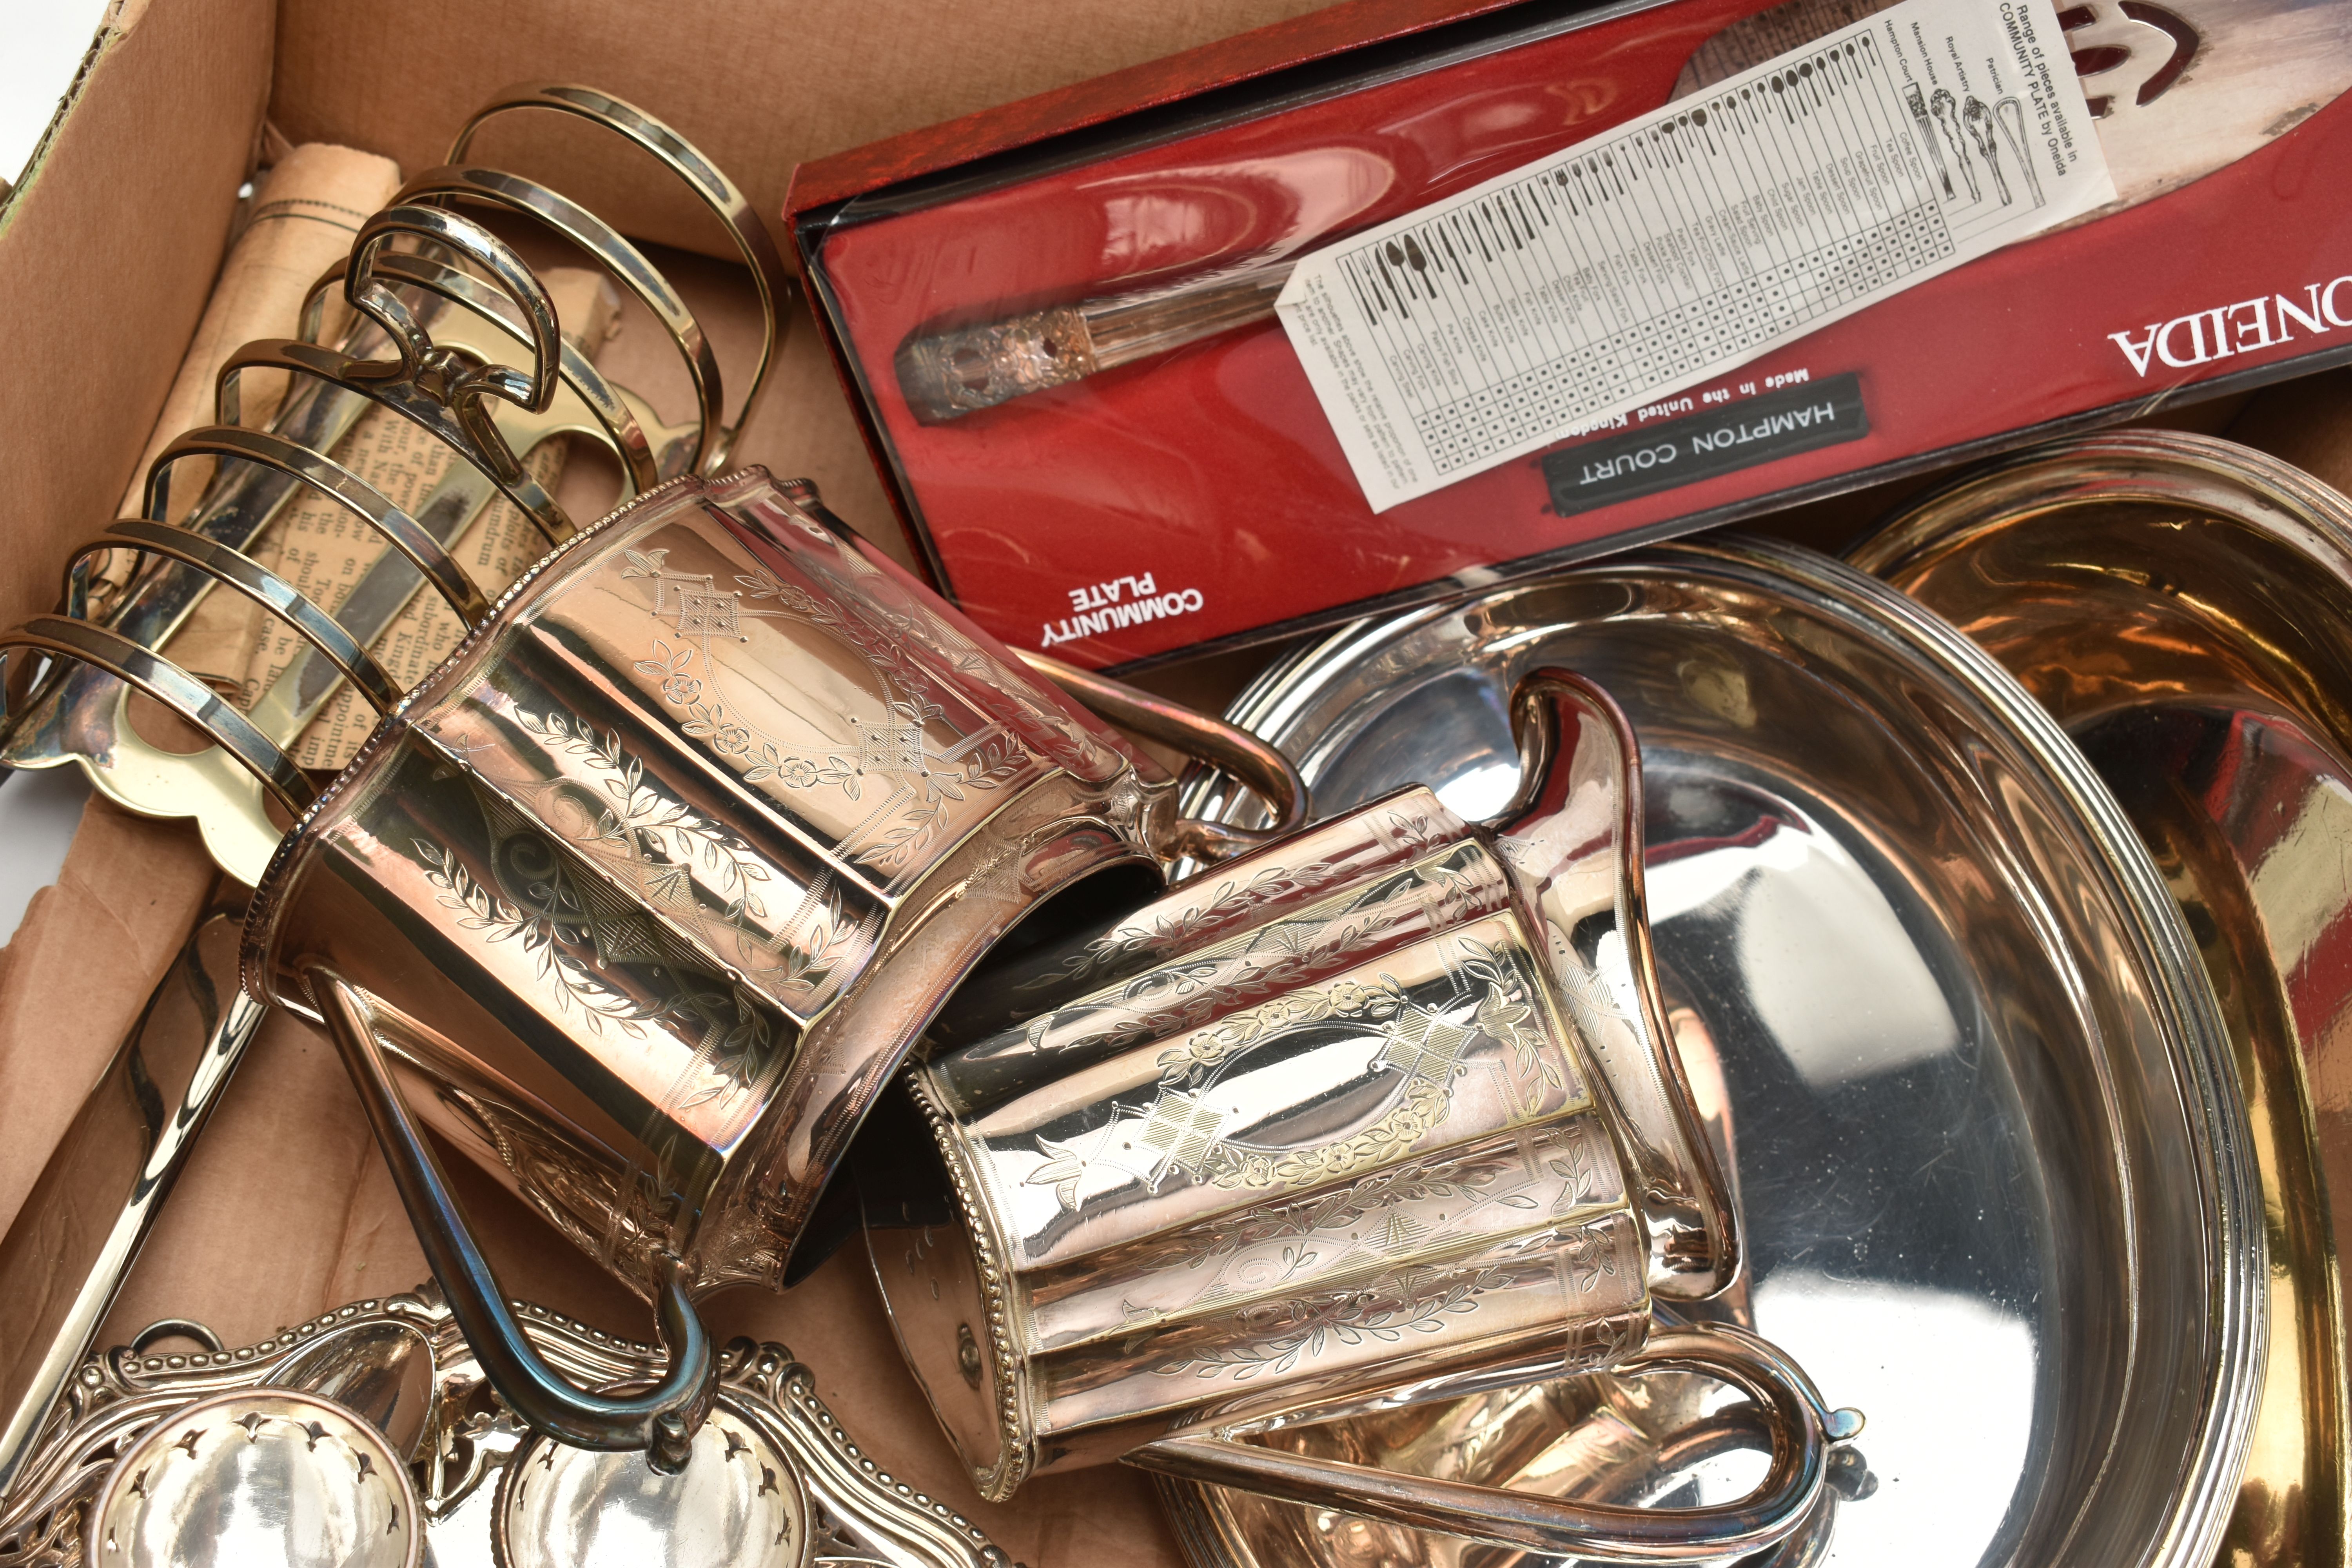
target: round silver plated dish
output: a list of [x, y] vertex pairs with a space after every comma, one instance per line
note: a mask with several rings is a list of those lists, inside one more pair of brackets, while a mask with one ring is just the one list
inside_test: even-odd
[[[1517, 783], [1507, 699], [1526, 670], [1561, 665], [1600, 682], [1627, 712], [1643, 752], [1648, 910], [1675, 1038], [1734, 1176], [1748, 1240], [1746, 1277], [1704, 1310], [1766, 1333], [1870, 1419], [1833, 1519], [1780, 1560], [1924, 1568], [2061, 1561], [2205, 1568], [2235, 1500], [2259, 1394], [2266, 1321], [2261, 1189], [2220, 1011], [2163, 882], [2105, 788], [2049, 716], [1981, 650], [1886, 587], [1819, 553], [1763, 541], [1727, 541], [1655, 550], [1334, 631], [1267, 671], [1227, 713], [1296, 757], [1326, 812], [1419, 780], [1470, 817], [1501, 806]], [[1548, 1408], [1450, 1409], [1335, 1425], [1313, 1441], [1419, 1456], [1435, 1470], [1499, 1484], [1590, 1485], [1677, 1506], [1732, 1494], [1741, 1457], [1719, 1404], [1659, 1420], [1663, 1394], [1560, 1385]], [[1359, 1521], [1195, 1487], [1170, 1490], [1180, 1533], [1204, 1564], [1469, 1563], [1477, 1550], [1435, 1537], [1371, 1541]], [[1248, 814], [1213, 779], [1195, 782], [1190, 810]]]
[[2347, 1422], [2341, 1263], [2352, 1238], [2352, 502], [2295, 469], [2231, 442], [2167, 432], [2128, 432], [2068, 439], [1991, 465], [1916, 504], [1855, 551], [1856, 561], [1948, 618], [2009, 669], [2062, 723], [2109, 784], [2161, 870], [2201, 952], [2235, 1046], [2263, 1175], [2272, 1270], [2270, 1341], [2252, 1454], [2222, 1549], [2227, 1563], [2340, 1565], [2352, 1558], [2347, 1508]]

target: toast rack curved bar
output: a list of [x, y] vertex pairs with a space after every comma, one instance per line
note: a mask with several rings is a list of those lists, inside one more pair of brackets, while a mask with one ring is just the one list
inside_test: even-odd
[[[683, 468], [682, 458], [671, 458], [668, 444], [657, 453], [648, 436], [646, 423], [628, 395], [605, 378], [590, 359], [568, 339], [560, 339], [559, 380], [589, 413], [598, 437], [624, 466], [625, 500]], [[510, 300], [470, 274], [425, 255], [392, 251], [375, 258], [378, 277], [430, 293], [458, 305], [524, 347], [531, 343], [530, 324]], [[326, 295], [341, 287], [350, 265], [346, 256], [314, 281], [301, 309], [297, 334], [305, 342], [318, 343], [322, 334]]]
[[119, 547], [174, 560], [195, 568], [236, 591], [286, 622], [320, 651], [380, 715], [397, 704], [401, 690], [373, 656], [331, 616], [294, 586], [240, 551], [179, 528], [144, 519], [121, 520], [76, 552], [68, 565], [68, 596], [74, 619], [84, 619], [80, 597], [86, 574], [74, 570], [90, 556]]
[[101, 550], [125, 547], [174, 561], [241, 593], [285, 623], [338, 668], [380, 714], [396, 705], [401, 693], [378, 663], [326, 612], [292, 584], [241, 552], [159, 520], [169, 505], [170, 468], [184, 458], [204, 456], [236, 459], [287, 474], [335, 501], [406, 555], [470, 629], [488, 618], [489, 607], [478, 586], [440, 543], [378, 490], [334, 460], [270, 433], [222, 425], [191, 432], [168, 446], [151, 468], [144, 501], [150, 517], [120, 521], [77, 552], [68, 564], [64, 601], [69, 615], [39, 616], [0, 638], [0, 649], [21, 647], [95, 667], [152, 697], [208, 736], [287, 809], [299, 815], [315, 799], [316, 790], [285, 750], [194, 675], [132, 638], [78, 617], [87, 606], [86, 560]]
[[695, 445], [688, 467], [699, 469], [718, 429], [724, 386], [716, 356], [697, 318], [678, 293], [635, 245], [585, 207], [541, 183], [503, 171], [478, 166], [446, 165], [426, 171], [408, 182], [395, 197], [396, 203], [424, 206], [463, 201], [495, 206], [531, 220], [585, 253], [594, 264], [655, 317], [678, 353], [696, 395], [697, 412]]
[[460, 164], [483, 125], [500, 115], [528, 109], [572, 114], [620, 136], [648, 153], [682, 182], [725, 228], [751, 275], [761, 304], [763, 336], [761, 353], [732, 425], [719, 426], [697, 459], [698, 471], [714, 475], [733, 466], [735, 440], [775, 364], [783, 327], [782, 307], [791, 289], [790, 272], [748, 197], [716, 164], [672, 128], [626, 100], [578, 83], [524, 82], [499, 90], [467, 120], [452, 142], [446, 162]]
[[231, 757], [254, 774], [284, 808], [298, 815], [315, 800], [316, 790], [289, 756], [204, 682], [135, 641], [107, 628], [65, 616], [43, 615], [0, 637], [0, 651], [24, 648], [93, 667], [149, 695], [205, 732]]
[[469, 629], [490, 613], [483, 591], [438, 540], [363, 479], [336, 460], [268, 432], [223, 424], [189, 432], [171, 443], [151, 466], [144, 501], [148, 520], [162, 527], [167, 513], [170, 468], [191, 455], [229, 458], [273, 468], [291, 476], [344, 509], [404, 554]]

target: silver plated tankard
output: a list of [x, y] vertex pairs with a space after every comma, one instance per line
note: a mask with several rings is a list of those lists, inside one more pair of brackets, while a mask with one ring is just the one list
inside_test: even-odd
[[[787, 1257], [853, 1131], [955, 983], [1013, 924], [1058, 898], [1088, 899], [1108, 877], [1125, 904], [1160, 885], [1159, 860], [1183, 846], [1164, 773], [824, 515], [811, 491], [752, 470], [726, 480], [678, 479], [574, 538], [520, 580], [445, 666], [403, 702], [287, 837], [257, 889], [245, 942], [247, 987], [326, 1023], [346, 1058], [433, 1266], [494, 1384], [525, 1419], [573, 1444], [681, 1455], [708, 1400], [709, 1359], [691, 1299], [730, 1282], [781, 1286]], [[655, 1300], [671, 1365], [660, 1387], [632, 1396], [591, 1394], [562, 1383], [517, 1331], [421, 1133], [428, 1126], [475, 1158], [613, 1273]]]
[[[1738, 1267], [1736, 1219], [1663, 1020], [1643, 911], [1640, 775], [1633, 734], [1604, 694], [1571, 673], [1538, 670], [1517, 691], [1528, 781], [1498, 831], [1465, 823], [1425, 789], [1411, 787], [1190, 879], [1139, 910], [975, 980], [955, 1011], [985, 1013], [1000, 992], [1044, 994], [1060, 1005], [909, 1068], [905, 1089], [939, 1152], [931, 1172], [908, 1172], [902, 1142], [860, 1163], [872, 1258], [902, 1347], [983, 1494], [1002, 1500], [1031, 1475], [1125, 1458], [1148, 1468], [1511, 1545], [1612, 1560], [1681, 1559], [1762, 1550], [1798, 1530], [1822, 1502], [1826, 1445], [1859, 1430], [1770, 1345], [1732, 1329], [1654, 1328], [1653, 1300], [1705, 1298], [1729, 1285]], [[1598, 1369], [1696, 1371], [1746, 1393], [1773, 1432], [1769, 1472], [1743, 1500], [1717, 1508], [1645, 1510], [1405, 1476], [1251, 1438], [1350, 1410]]]

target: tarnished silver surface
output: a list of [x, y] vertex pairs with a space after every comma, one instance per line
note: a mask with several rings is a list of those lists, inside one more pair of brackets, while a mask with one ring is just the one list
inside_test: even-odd
[[84, 1561], [104, 1568], [416, 1568], [423, 1544], [416, 1496], [406, 1468], [378, 1432], [351, 1412], [316, 1394], [282, 1387], [226, 1391], [173, 1411], [126, 1447], [89, 1510]]
[[[1008, 1558], [964, 1518], [875, 1464], [816, 1395], [814, 1375], [781, 1345], [737, 1340], [723, 1350], [715, 1410], [681, 1476], [656, 1477], [639, 1454], [593, 1454], [537, 1438], [496, 1400], [448, 1310], [429, 1287], [417, 1293], [357, 1302], [243, 1349], [119, 1348], [84, 1365], [22, 1478], [0, 1494], [0, 1564], [9, 1568], [92, 1568], [84, 1531], [100, 1490], [111, 1485], [134, 1505], [125, 1456], [157, 1451], [176, 1455], [183, 1433], [204, 1426], [195, 1451], [216, 1478], [258, 1462], [215, 1430], [203, 1410], [219, 1402], [230, 1421], [254, 1409], [276, 1424], [282, 1402], [299, 1399], [323, 1412], [322, 1394], [364, 1415], [318, 1444], [322, 1456], [340, 1441], [354, 1455], [373, 1440], [370, 1471], [408, 1490], [436, 1568], [539, 1568], [616, 1563], [649, 1568], [1011, 1568]], [[636, 1384], [660, 1373], [659, 1352], [519, 1303], [517, 1310], [538, 1351], [572, 1377], [603, 1386]], [[274, 1502], [255, 1495], [236, 1517], [189, 1518], [179, 1558], [117, 1559], [272, 1568], [278, 1560], [242, 1533], [269, 1517]], [[257, 1435], [274, 1441], [268, 1460], [289, 1477], [314, 1462], [300, 1436], [263, 1423]], [[360, 1507], [357, 1460], [343, 1458], [345, 1486], [319, 1500], [318, 1518]], [[412, 1436], [383, 1438], [377, 1421]]]
[[[2265, 1254], [2247, 1116], [2213, 997], [2159, 877], [2103, 784], [2032, 698], [1957, 633], [1848, 567], [1789, 545], [1729, 542], [1655, 551], [1329, 633], [1268, 673], [1227, 714], [1293, 754], [1326, 810], [1344, 810], [1415, 779], [1465, 816], [1493, 812], [1517, 784], [1504, 699], [1522, 671], [1558, 663], [1600, 681], [1628, 712], [1645, 760], [1649, 914], [1673, 1026], [1696, 1087], [1714, 1079], [1745, 1220], [1748, 1278], [1710, 1312], [1753, 1323], [1872, 1419], [1857, 1446], [1876, 1495], [1836, 1517], [1822, 1562], [1932, 1566], [2069, 1561], [2203, 1568], [2221, 1536], [2245, 1461], [2263, 1352]], [[1242, 1531], [1232, 1494], [1181, 1493], [1183, 1532], [1220, 1562], [1359, 1563], [1346, 1517], [1253, 1502], [1261, 1530]], [[1425, 1536], [1392, 1561], [1449, 1563], [1457, 1548]], [[1680, 1484], [1700, 1499], [1737, 1483], [1694, 1465]]]
[[2345, 1033], [2352, 989], [2346, 939], [2352, 934], [2352, 501], [2275, 459], [2221, 440], [2171, 432], [2129, 431], [2057, 441], [1980, 470], [1913, 506], [1855, 551], [1855, 560], [1958, 625], [2053, 711], [2108, 782], [2167, 879], [2223, 1005], [2256, 1134], [2270, 1241], [2272, 1331], [2254, 1447], [2223, 1550], [2231, 1563], [2324, 1566], [2352, 1559], [2346, 1488], [2352, 1463], [2341, 1265], [2352, 1235], [2352, 1094], [2347, 1094]]

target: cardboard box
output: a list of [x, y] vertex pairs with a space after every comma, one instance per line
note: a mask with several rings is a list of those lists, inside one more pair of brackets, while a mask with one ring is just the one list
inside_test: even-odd
[[[318, 0], [121, 0], [58, 121], [0, 215], [0, 448], [7, 455], [0, 625], [51, 609], [69, 548], [110, 522], [213, 284], [244, 183], [266, 147], [318, 139], [393, 155], [410, 174], [435, 165], [467, 110], [517, 80], [580, 79], [618, 93], [677, 125], [774, 214], [796, 161], [1156, 56], [1304, 8], [1307, 0], [1203, 0], [1139, 10], [1116, 0], [952, 9], [917, 0], [836, 6], [808, 0], [694, 0], [652, 7], [598, 1], [353, 5]], [[202, 1142], [100, 1342], [111, 1345], [163, 1315], [205, 1321], [232, 1344], [248, 1343], [345, 1301], [410, 1288], [428, 1276], [341, 1067], [323, 1038], [282, 1016], [266, 1028]], [[184, 935], [212, 874], [189, 824], [136, 821], [93, 803], [59, 884], [41, 893], [0, 959], [0, 1218], [11, 1216]], [[965, 1511], [1014, 1557], [1036, 1564], [1180, 1562], [1144, 1476], [1121, 1468], [1032, 1486], [1010, 1507], [974, 1498], [889, 1336], [861, 1248], [851, 1248], [788, 1298], [735, 1292], [707, 1303], [714, 1332], [782, 1339], [815, 1369], [820, 1389], [861, 1443], [893, 1472]], [[820, 345], [802, 321], [740, 454], [817, 481], [837, 511], [895, 540], [896, 529]], [[636, 237], [726, 256], [717, 226], [614, 147], [546, 119], [485, 132], [481, 158], [543, 174]], [[650, 1314], [546, 1226], [460, 1163], [455, 1173], [509, 1291], [634, 1337], [650, 1337]], [[723, 368], [742, 374], [751, 326], [740, 295], [710, 322]], [[688, 258], [669, 257], [698, 307], [726, 303]], [[671, 365], [640, 387], [674, 415], [684, 377]], [[644, 322], [625, 328], [614, 352], [659, 362]]]
[[[355, 6], [314, 0], [130, 0], [120, 8], [49, 142], [0, 216], [0, 439], [9, 458], [0, 611], [7, 625], [50, 607], [68, 548], [108, 522], [201, 311], [245, 181], [265, 146], [335, 140], [394, 156], [411, 174], [437, 163], [447, 134], [474, 103], [515, 79], [567, 79], [598, 83], [672, 121], [776, 213], [794, 162], [1139, 61], [1307, 7], [1304, 0], [1202, 0], [1139, 9], [1118, 0], [1045, 0], [1013, 7], [878, 0], [851, 9], [803, 0], [691, 0], [654, 9], [600, 0]], [[341, 1303], [415, 1285], [426, 1271], [341, 1069], [322, 1037], [284, 1016], [266, 1027], [202, 1141], [100, 1342], [113, 1344], [163, 1315], [193, 1317], [242, 1344]], [[184, 935], [212, 874], [188, 824], [142, 822], [93, 803], [59, 883], [40, 895], [0, 961], [0, 1224], [10, 1217]], [[787, 1297], [735, 1291], [707, 1303], [714, 1332], [782, 1339], [815, 1369], [820, 1391], [880, 1464], [975, 1520], [1013, 1557], [1035, 1564], [1170, 1568], [1182, 1561], [1143, 1476], [1119, 1467], [1034, 1483], [1007, 1507], [979, 1503], [899, 1360], [860, 1253], [849, 1251]], [[740, 451], [745, 459], [817, 479], [838, 512], [891, 536], [887, 501], [817, 336], [802, 326]], [[646, 1310], [487, 1178], [453, 1161], [452, 1173], [507, 1289], [618, 1332], [646, 1336]], [[719, 247], [699, 216], [597, 146], [551, 131], [485, 142], [485, 155], [525, 169], [579, 168], [557, 182], [635, 236], [689, 249]], [[1213, 663], [1187, 694], [1212, 706], [1249, 673], [1249, 661]], [[712, 321], [723, 365], [744, 363], [741, 309]], [[1828, 539], [1847, 524], [1843, 513], [1776, 521], [1780, 530]], [[2285, 437], [2323, 454], [2331, 437], [2289, 420]], [[1402, 32], [1445, 7], [1392, 5]]]
[[1365, 228], [1573, 145], [1666, 101], [1695, 53], [1769, 0], [1674, 0], [1597, 8], [1352, 0], [1315, 16], [816, 163], [795, 178], [788, 216], [828, 338], [900, 514], [942, 589], [1008, 644], [1130, 670], [1208, 647], [1244, 646], [1628, 544], [1760, 514], [2078, 428], [2312, 371], [2352, 357], [2352, 212], [2328, 172], [2352, 166], [2352, 104], [2312, 61], [2351, 54], [2341, 8], [2268, 6], [2210, 9], [2188, 41], [2143, 26], [2146, 47], [2172, 53], [2146, 81], [2117, 68], [2142, 120], [2202, 95], [2251, 92], [2256, 58], [2282, 62], [2281, 110], [2258, 150], [2169, 194], [1949, 271], [1619, 423], [1375, 514], [1366, 502], [1281, 326], [1271, 320], [952, 419], [926, 422], [901, 385], [893, 356], [912, 338], [1176, 280]]

